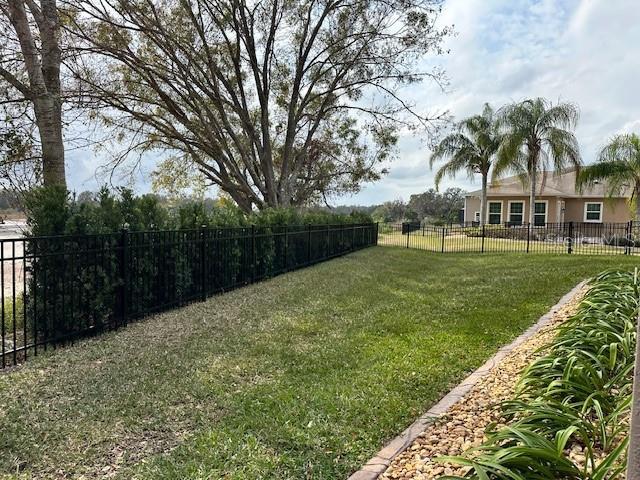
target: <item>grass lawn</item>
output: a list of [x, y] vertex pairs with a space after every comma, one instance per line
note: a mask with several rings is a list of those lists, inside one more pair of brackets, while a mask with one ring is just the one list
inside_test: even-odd
[[422, 251], [380, 247], [373, 248], [150, 318], [126, 328], [32, 360], [14, 372], [0, 375], [0, 472], [10, 477], [92, 478], [110, 475], [144, 479], [224, 478], [229, 479], [333, 479], [346, 477], [498, 348], [519, 334], [580, 280], [609, 267], [637, 265], [637, 259], [622, 256], [606, 257], [527, 255], [432, 254]]
[[[565, 241], [536, 241], [532, 239], [529, 243], [525, 240], [485, 237], [485, 238], [469, 236], [462, 234], [445, 235], [443, 246], [442, 235], [438, 231], [427, 232], [423, 235], [421, 231], [413, 232], [407, 240], [407, 235], [402, 235], [398, 230], [391, 233], [381, 233], [377, 243], [382, 246], [398, 246], [406, 248], [408, 239], [410, 247], [435, 252], [441, 252], [444, 246], [444, 252], [452, 253], [467, 252], [479, 252], [526, 253], [528, 244], [529, 253], [548, 253], [567, 254], [568, 247]], [[626, 249], [622, 246], [608, 245], [600, 243], [573, 243], [573, 253], [590, 255], [597, 254], [624, 255]], [[633, 254], [639, 254], [638, 247], [633, 247]]]

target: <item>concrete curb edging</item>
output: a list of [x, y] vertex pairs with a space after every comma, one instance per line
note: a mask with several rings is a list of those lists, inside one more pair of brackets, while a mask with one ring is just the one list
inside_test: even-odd
[[576, 296], [585, 285], [587, 281], [582, 281], [566, 294], [546, 313], [534, 324], [509, 344], [500, 348], [493, 357], [466, 378], [405, 430], [391, 441], [384, 447], [359, 470], [351, 475], [347, 480], [375, 480], [386, 471], [392, 460], [409, 447], [420, 434], [433, 422], [448, 411], [450, 407], [462, 399], [480, 379], [487, 375], [492, 369], [512, 351], [530, 338], [550, 322], [556, 313]]

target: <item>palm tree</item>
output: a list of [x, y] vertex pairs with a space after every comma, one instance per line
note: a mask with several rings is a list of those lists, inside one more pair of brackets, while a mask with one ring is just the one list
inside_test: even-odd
[[437, 145], [432, 154], [429, 161], [431, 170], [435, 162], [442, 160], [448, 160], [436, 173], [434, 181], [437, 190], [445, 175], [454, 176], [459, 172], [465, 170], [471, 178], [475, 173], [482, 176], [481, 212], [480, 221], [482, 226], [485, 222], [487, 214], [486, 210], [487, 200], [487, 182], [492, 160], [498, 149], [500, 142], [494, 117], [494, 112], [490, 105], [485, 103], [482, 114], [469, 117], [458, 123], [456, 131], [447, 136]]
[[518, 174], [529, 187], [529, 224], [534, 224], [534, 212], [537, 176], [540, 172], [544, 172], [551, 166], [556, 175], [570, 167], [579, 169], [581, 162], [578, 143], [572, 131], [575, 127], [579, 116], [578, 108], [573, 103], [560, 103], [554, 105], [542, 98], [536, 98], [503, 107], [498, 114], [498, 124], [503, 132], [502, 142], [499, 149], [493, 172], [493, 178], [497, 179], [508, 171]]
[[634, 133], [617, 135], [601, 150], [596, 163], [585, 167], [578, 176], [576, 182], [578, 189], [593, 185], [599, 181], [606, 181], [609, 197], [619, 194], [628, 187], [633, 187], [631, 200], [635, 199], [636, 206], [635, 217], [636, 221], [640, 221], [640, 202], [638, 197], [640, 193], [640, 137]]

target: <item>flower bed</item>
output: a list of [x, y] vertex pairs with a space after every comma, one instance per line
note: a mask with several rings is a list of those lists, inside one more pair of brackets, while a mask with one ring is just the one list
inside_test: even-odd
[[[606, 272], [593, 280], [583, 300], [578, 304], [569, 305], [555, 317], [555, 329], [545, 329], [514, 351], [491, 374], [480, 381], [462, 401], [452, 407], [447, 416], [428, 428], [407, 451], [395, 459], [382, 478], [421, 479], [445, 478], [502, 479], [534, 478], [539, 479], [613, 479], [622, 476], [626, 448], [635, 339], [635, 321], [638, 311], [638, 279], [630, 272]], [[517, 373], [528, 366], [516, 384]], [[548, 345], [543, 351], [538, 350], [541, 345]]]

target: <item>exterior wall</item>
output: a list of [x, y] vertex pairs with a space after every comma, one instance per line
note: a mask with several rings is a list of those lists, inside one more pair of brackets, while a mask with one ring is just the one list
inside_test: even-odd
[[[596, 198], [573, 198], [547, 197], [537, 197], [536, 201], [547, 201], [547, 223], [566, 222], [584, 222], [584, 215], [585, 203], [594, 202], [603, 202], [603, 208], [602, 223], [620, 223], [627, 222], [633, 219], [627, 199], [623, 198], [610, 199]], [[528, 196], [501, 197], [489, 196], [488, 202], [497, 201], [502, 202], [502, 223], [509, 222], [509, 201], [524, 201], [524, 222], [528, 222], [529, 202]], [[475, 220], [475, 212], [480, 210], [480, 197], [468, 196], [465, 200], [465, 213], [464, 218], [465, 222], [471, 222]], [[565, 201], [565, 211], [561, 211], [561, 200]]]
[[464, 222], [471, 222], [475, 221], [474, 215], [476, 211], [480, 211], [480, 197], [466, 196], [465, 201]]
[[[502, 202], [502, 223], [509, 222], [509, 202], [518, 201], [524, 202], [523, 222], [528, 222], [529, 214], [529, 200], [528, 196], [500, 197], [496, 197], [488, 196], [488, 202]], [[558, 217], [558, 197], [537, 197], [536, 201], [547, 201], [547, 223], [554, 223], [560, 221]], [[476, 211], [480, 211], [480, 197], [469, 196], [465, 198], [465, 222], [471, 222], [475, 220], [474, 216]]]
[[622, 223], [632, 220], [632, 216], [627, 199], [623, 198], [608, 199], [598, 198], [591, 199], [575, 198], [565, 199], [565, 221], [584, 222], [584, 213], [585, 203], [592, 202], [603, 202], [603, 208], [602, 223]]

